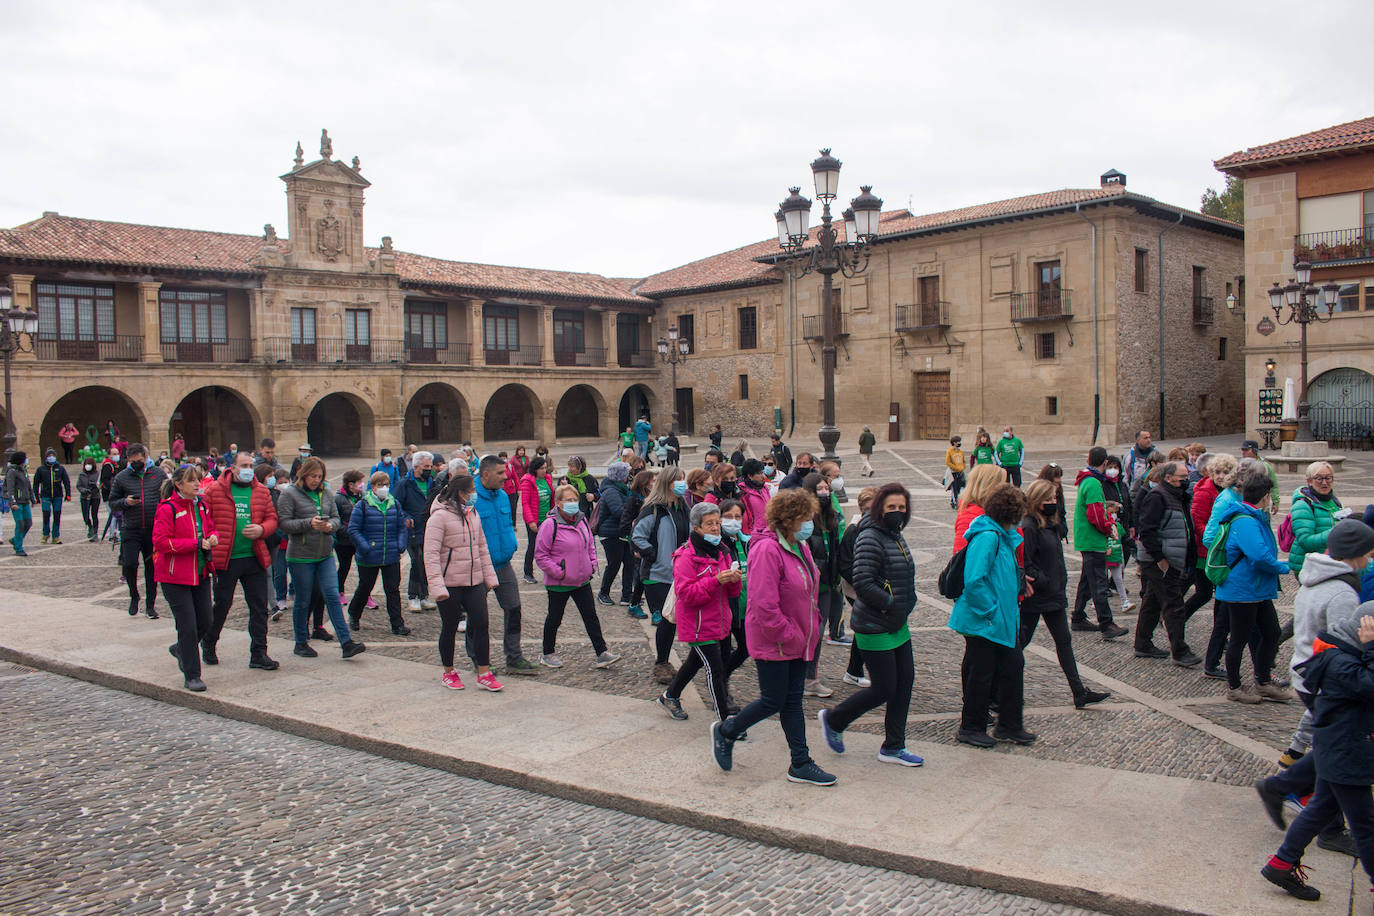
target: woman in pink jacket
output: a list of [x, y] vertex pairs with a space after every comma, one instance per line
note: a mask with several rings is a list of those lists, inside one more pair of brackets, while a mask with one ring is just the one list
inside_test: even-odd
[[835, 777], [821, 769], [809, 756], [802, 701], [808, 661], [815, 655], [821, 622], [818, 606], [818, 570], [807, 545], [818, 508], [816, 497], [808, 490], [797, 488], [780, 491], [767, 505], [768, 531], [754, 537], [750, 546], [745, 627], [750, 655], [755, 659], [761, 696], [737, 715], [711, 724], [713, 751], [717, 764], [724, 770], [731, 770], [734, 743], [751, 726], [777, 713], [790, 749], [791, 763], [786, 775], [789, 781], [822, 786], [835, 785]]
[[721, 517], [719, 508], [715, 503], [701, 502], [692, 507], [690, 518], [692, 532], [686, 542], [673, 553], [673, 588], [676, 595], [675, 616], [677, 638], [692, 650], [667, 689], [657, 700], [674, 720], [688, 719], [679, 698], [699, 669], [706, 669], [717, 720], [724, 719], [727, 709], [726, 674], [721, 652], [722, 642], [729, 636], [733, 617], [729, 599], [739, 597], [743, 577], [730, 552], [721, 546]]
[[435, 500], [426, 526], [423, 553], [429, 592], [437, 603], [442, 622], [438, 645], [443, 669], [442, 682], [450, 689], [464, 689], [461, 678], [453, 666], [456, 637], [460, 622], [466, 613], [465, 651], [476, 667], [478, 686], [493, 693], [504, 689], [490, 669], [487, 591], [499, 584], [475, 506], [475, 479], [464, 472], [451, 476]]
[[765, 532], [768, 526], [766, 516], [767, 506], [771, 497], [771, 492], [765, 480], [764, 465], [759, 459], [751, 458], [745, 461], [741, 470], [742, 480], [737, 496], [743, 508], [743, 532], [751, 537]]
[[162, 499], [155, 511], [152, 534], [154, 579], [161, 587], [174, 619], [178, 641], [168, 648], [182, 670], [186, 689], [200, 693], [206, 689], [201, 677], [200, 639], [210, 632], [213, 621], [211, 586], [213, 567], [211, 551], [218, 543], [217, 533], [208, 508], [200, 497], [201, 471], [195, 464], [177, 468], [162, 486]]
[[620, 655], [609, 652], [596, 611], [590, 583], [595, 573], [597, 557], [595, 539], [586, 518], [579, 508], [579, 492], [570, 484], [563, 484], [554, 490], [554, 507], [539, 528], [535, 544], [535, 560], [544, 576], [544, 582], [548, 597], [548, 609], [543, 631], [543, 652], [540, 663], [552, 669], [563, 665], [556, 653], [556, 640], [568, 599], [572, 599], [579, 611], [596, 656], [593, 667], [606, 669], [620, 659]]
[[527, 549], [524, 560], [524, 581], [528, 584], [538, 584], [533, 575], [536, 536], [540, 526], [553, 508], [554, 481], [548, 471], [548, 461], [544, 456], [536, 455], [529, 463], [527, 472], [520, 481], [519, 496], [520, 509], [527, 533]]

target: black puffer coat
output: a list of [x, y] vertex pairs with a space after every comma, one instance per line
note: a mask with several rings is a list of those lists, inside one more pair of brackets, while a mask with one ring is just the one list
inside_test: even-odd
[[900, 532], [893, 532], [866, 516], [855, 526], [859, 529], [855, 539], [852, 582], [857, 596], [851, 615], [851, 627], [855, 633], [872, 635], [898, 632], [917, 604], [914, 561]]
[[595, 535], [606, 540], [621, 537], [621, 517], [630, 493], [623, 483], [612, 482], [608, 481], [600, 486], [599, 495], [601, 502], [599, 522]]
[[[109, 503], [111, 511], [122, 513], [122, 531], [136, 531], [145, 530], [151, 533], [156, 510], [161, 500], [161, 485], [167, 478], [161, 469], [153, 465], [147, 465], [141, 474], [135, 472], [132, 466], [128, 466], [113, 478]], [[137, 498], [138, 503], [132, 507], [126, 502], [129, 497]]]
[[827, 532], [822, 530], [819, 518], [815, 525], [812, 536], [807, 541], [813, 559], [820, 573], [819, 582], [821, 589], [826, 591], [838, 589], [841, 581], [840, 568], [840, 539], [837, 524]]
[[1023, 613], [1047, 613], [1064, 610], [1067, 606], [1067, 572], [1063, 552], [1063, 544], [1053, 524], [1041, 528], [1034, 516], [1028, 514], [1023, 519], [1020, 530], [1023, 537], [1024, 572], [1026, 579], [1033, 579], [1034, 594], [1026, 597], [1020, 606]]

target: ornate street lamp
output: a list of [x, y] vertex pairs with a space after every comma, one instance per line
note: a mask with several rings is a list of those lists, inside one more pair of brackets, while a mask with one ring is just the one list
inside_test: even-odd
[[[1296, 442], [1314, 442], [1309, 411], [1308, 392], [1308, 358], [1307, 343], [1308, 325], [1314, 322], [1330, 322], [1339, 298], [1339, 285], [1333, 282], [1318, 286], [1311, 282], [1311, 265], [1304, 260], [1294, 264], [1295, 278], [1284, 286], [1275, 281], [1268, 294], [1277, 324], [1285, 325], [1296, 323], [1300, 326], [1300, 393], [1298, 405], [1298, 426]], [[1320, 305], [1325, 305], [1325, 315], [1321, 313]]]
[[836, 335], [833, 276], [837, 271], [850, 278], [861, 274], [868, 267], [871, 243], [877, 238], [882, 201], [871, 193], [871, 186], [861, 186], [861, 193], [841, 215], [846, 238], [841, 242], [833, 225], [830, 204], [837, 197], [841, 163], [826, 147], [811, 164], [816, 196], [823, 204], [821, 223], [814, 245], [808, 248], [811, 201], [801, 196], [799, 187], [789, 188], [789, 196], [780, 204], [775, 216], [780, 248], [793, 257], [783, 264], [795, 280], [815, 271], [822, 275], [822, 312], [823, 424], [818, 434], [822, 447], [821, 459], [839, 461], [834, 451], [841, 434], [835, 424], [834, 378], [836, 369]]
[[[4, 402], [6, 418], [5, 432], [3, 438], [5, 463], [14, 451], [17, 438], [17, 428], [14, 422], [11, 382], [11, 360], [14, 352], [32, 352], [38, 327], [38, 318], [36, 312], [12, 307], [12, 289], [6, 284], [0, 282], [0, 316], [4, 317], [0, 324], [0, 351], [3, 355], [4, 365]], [[29, 339], [26, 345], [21, 338], [21, 333]]]
[[690, 343], [684, 338], [679, 338], [679, 328], [675, 325], [668, 327], [668, 339], [660, 337], [657, 342], [657, 350], [661, 359], [672, 367], [672, 393], [671, 434], [676, 436], [678, 431], [677, 391], [676, 378], [677, 367], [679, 363], [683, 363], [690, 350]]

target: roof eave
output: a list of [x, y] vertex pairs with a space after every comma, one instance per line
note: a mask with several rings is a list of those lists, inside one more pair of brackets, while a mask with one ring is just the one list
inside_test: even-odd
[[719, 283], [642, 291], [638, 294], [658, 300], [689, 295], [698, 295], [735, 289], [742, 289], [777, 284], [782, 282], [782, 278], [778, 276], [765, 276], [742, 280], [723, 281]]
[[0, 261], [27, 264], [69, 268], [74, 267], [91, 267], [155, 273], [185, 273], [208, 274], [240, 278], [262, 278], [263, 272], [255, 268], [245, 268], [241, 269], [211, 266], [191, 265], [174, 265], [163, 263], [120, 261], [92, 258], [81, 258], [59, 257], [0, 251]]
[[1307, 161], [1315, 161], [1328, 158], [1342, 158], [1353, 153], [1374, 153], [1374, 142], [1365, 141], [1332, 148], [1294, 153], [1284, 153], [1257, 159], [1246, 160], [1227, 164], [1227, 160], [1244, 154], [1243, 150], [1213, 162], [1214, 168], [1226, 174], [1235, 174], [1270, 169], [1287, 164], [1295, 164]]
[[561, 300], [591, 302], [606, 304], [653, 306], [653, 300], [636, 294], [633, 298], [523, 289], [510, 287], [488, 286], [444, 280], [401, 278], [399, 282], [402, 289], [441, 289], [455, 292], [470, 293], [479, 296], [501, 295], [525, 298], [548, 298]]

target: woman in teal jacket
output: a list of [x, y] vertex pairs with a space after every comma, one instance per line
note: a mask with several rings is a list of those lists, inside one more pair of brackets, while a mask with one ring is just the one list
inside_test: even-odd
[[1328, 462], [1316, 461], [1306, 468], [1306, 486], [1294, 491], [1291, 502], [1291, 523], [1295, 540], [1289, 552], [1288, 564], [1295, 575], [1302, 569], [1306, 554], [1325, 552], [1328, 535], [1336, 520], [1336, 514], [1342, 510], [1342, 505], [1333, 492], [1334, 475], [1332, 467]]
[[[997, 738], [1025, 745], [1033, 743], [1037, 736], [1023, 728], [1023, 656], [1018, 646], [1020, 580], [1015, 552], [1023, 539], [1016, 529], [1026, 509], [1023, 492], [1009, 484], [1000, 484], [983, 503], [984, 514], [975, 519], [968, 529], [964, 574], [964, 588], [951, 613], [947, 626], [964, 636], [966, 646], [963, 661], [963, 702], [958, 741], [982, 748], [994, 747]], [[986, 732], [994, 682], [998, 692], [999, 721], [991, 737]]]

